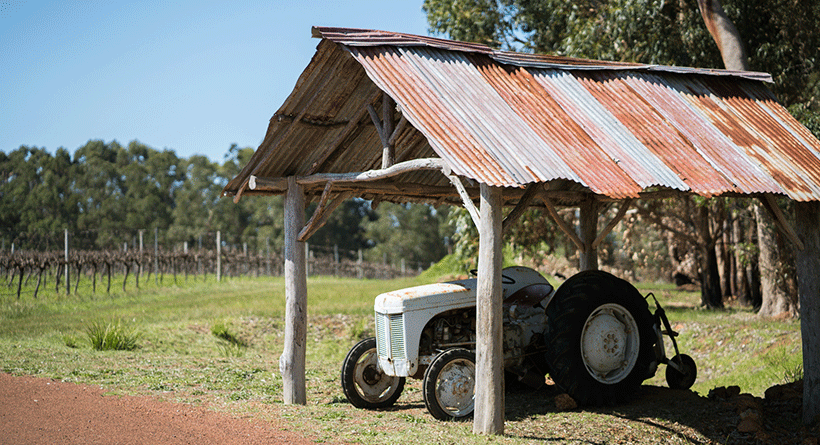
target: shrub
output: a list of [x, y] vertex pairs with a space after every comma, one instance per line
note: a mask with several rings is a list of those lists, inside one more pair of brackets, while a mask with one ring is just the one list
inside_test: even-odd
[[124, 326], [120, 321], [108, 323], [96, 321], [90, 324], [86, 329], [86, 334], [93, 349], [101, 351], [112, 350], [125, 350], [129, 351], [137, 348], [140, 335], [134, 328]]
[[80, 343], [76, 336], [72, 334], [61, 334], [61, 335], [63, 342], [66, 346], [70, 348], [75, 349], [80, 347]]
[[762, 357], [768, 369], [772, 369], [775, 374], [774, 376], [775, 382], [778, 379], [787, 384], [802, 380], [804, 376], [803, 367], [802, 355], [796, 354], [786, 346], [781, 346], [771, 350]]
[[215, 323], [211, 328], [211, 332], [214, 336], [227, 342], [232, 345], [243, 347], [247, 346], [246, 342], [239, 338], [239, 336], [233, 333], [228, 323], [219, 321]]
[[223, 356], [228, 357], [241, 357], [245, 354], [243, 349], [247, 347], [247, 343], [236, 334], [233, 333], [229, 323], [220, 321], [211, 326], [211, 332], [218, 340], [217, 346]]

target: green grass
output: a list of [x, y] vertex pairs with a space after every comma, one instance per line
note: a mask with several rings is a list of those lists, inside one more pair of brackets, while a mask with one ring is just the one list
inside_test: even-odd
[[[307, 406], [282, 405], [282, 381], [277, 364], [284, 342], [284, 282], [282, 278], [228, 278], [224, 282], [180, 280], [176, 286], [154, 287], [151, 279], [137, 292], [28, 298], [4, 297], [0, 302], [0, 371], [17, 375], [30, 375], [103, 386], [112, 393], [152, 395], [161, 399], [208, 405], [211, 409], [284, 421], [289, 429], [307, 433], [321, 442], [388, 443], [528, 443], [535, 441], [562, 441], [559, 429], [581, 422], [593, 425], [614, 423], [660, 437], [671, 427], [680, 438], [650, 443], [683, 443], [701, 440], [690, 432], [681, 433], [672, 422], [659, 427], [587, 409], [564, 413], [547, 410], [537, 402], [509, 415], [504, 438], [473, 437], [471, 422], [436, 422], [424, 411], [420, 381], [409, 379], [396, 410], [363, 412], [348, 405], [338, 384], [340, 366], [348, 350], [361, 338], [373, 335], [373, 299], [378, 293], [437, 280], [428, 276], [388, 281], [311, 277], [308, 281]], [[698, 309], [699, 295], [663, 285], [638, 285], [642, 295], [652, 291], [665, 306], [674, 328], [682, 333], [678, 339], [681, 351], [695, 358], [700, 375], [693, 389], [704, 397], [715, 386], [739, 385], [743, 391], [759, 396], [770, 386], [794, 379], [802, 362], [799, 321], [764, 321], [740, 307], [717, 312]], [[114, 326], [117, 319], [124, 334], [138, 332], [138, 348], [127, 350], [95, 350], [85, 339], [89, 325]], [[646, 385], [665, 386], [664, 367]], [[608, 440], [604, 432], [599, 440]]]

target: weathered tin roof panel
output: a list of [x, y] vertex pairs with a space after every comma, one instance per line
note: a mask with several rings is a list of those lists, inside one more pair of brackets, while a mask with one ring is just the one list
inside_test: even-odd
[[[472, 182], [519, 189], [531, 183], [547, 183], [547, 190], [587, 191], [616, 199], [635, 196], [648, 189], [668, 189], [704, 195], [772, 193], [785, 194], [796, 200], [820, 200], [820, 143], [780, 105], [763, 83], [772, 81], [768, 74], [609, 62], [497, 51], [482, 45], [390, 32], [336, 28], [314, 28], [314, 36], [322, 38], [312, 61], [298, 81], [292, 93], [273, 118], [264, 141], [243, 171], [225, 189], [226, 193], [242, 193], [251, 175], [272, 178], [320, 173], [344, 173], [377, 169], [381, 166], [382, 142], [370, 117], [388, 95], [396, 104], [392, 118], [408, 122], [395, 137], [396, 161], [439, 156], [450, 171]], [[436, 200], [449, 193], [449, 180], [439, 171], [417, 171], [374, 185], [371, 190], [388, 190], [395, 197]]]
[[[601, 151], [643, 189], [654, 186], [662, 186], [688, 192], [689, 186], [654, 153], [650, 149], [645, 140], [641, 140], [632, 128], [625, 124], [634, 122], [633, 118], [620, 120], [618, 110], [606, 108], [605, 104], [626, 105], [619, 92], [613, 89], [611, 85], [606, 86], [597, 84], [584, 85], [584, 78], [564, 71], [554, 70], [536, 70], [532, 73], [540, 86], [557, 100], [568, 115], [568, 119], [578, 123], [590, 136], [594, 143], [593, 148]], [[596, 89], [599, 85], [604, 87], [597, 90], [602, 96], [596, 98]], [[630, 111], [628, 105], [622, 114], [628, 116]]]
[[[484, 76], [485, 81], [493, 86], [495, 90], [505, 101], [510, 108], [511, 113], [520, 117], [548, 147], [549, 151], [572, 167], [579, 183], [587, 185], [595, 192], [615, 197], [631, 196], [640, 192], [641, 187], [602, 151], [597, 149], [591, 137], [579, 123], [569, 117], [566, 110], [551, 96], [543, 89], [537, 87], [537, 82], [528, 71], [518, 68], [510, 69], [491, 63], [476, 60], [475, 64]], [[534, 162], [531, 169], [544, 181], [549, 180], [550, 171], [549, 164]], [[527, 149], [531, 152], [530, 157], [538, 156], [538, 149]]]

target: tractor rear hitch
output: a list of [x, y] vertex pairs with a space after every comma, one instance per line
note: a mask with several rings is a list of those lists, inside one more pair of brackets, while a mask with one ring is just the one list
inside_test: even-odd
[[[697, 370], [693, 359], [687, 355], [680, 353], [676, 338], [680, 334], [673, 330], [665, 311], [653, 293], [649, 293], [646, 297], [647, 299], [651, 296], [655, 303], [656, 309], [654, 315], [657, 325], [663, 329], [659, 329], [660, 334], [668, 336], [671, 340], [675, 353], [672, 359], [666, 357], [665, 351], [661, 351], [660, 363], [668, 365], [667, 374], [667, 382], [669, 386], [675, 389], [689, 389], [696, 379]], [[659, 343], [662, 344], [662, 339], [659, 337]]]

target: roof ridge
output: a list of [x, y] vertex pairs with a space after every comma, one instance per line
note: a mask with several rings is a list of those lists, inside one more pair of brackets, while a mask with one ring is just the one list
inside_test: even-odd
[[656, 71], [683, 74], [694, 74], [736, 77], [757, 81], [772, 83], [773, 79], [769, 73], [749, 71], [736, 71], [720, 69], [687, 67], [665, 65], [599, 60], [544, 54], [527, 53], [492, 49], [488, 45], [405, 33], [370, 29], [313, 26], [312, 37], [326, 39], [347, 46], [422, 46], [453, 51], [483, 54], [502, 64], [532, 68], [568, 70], [629, 70]]

